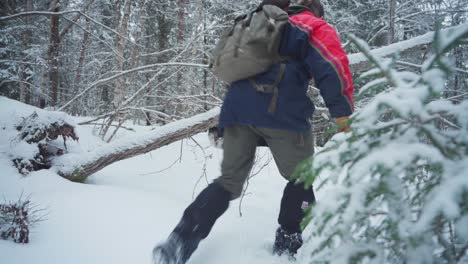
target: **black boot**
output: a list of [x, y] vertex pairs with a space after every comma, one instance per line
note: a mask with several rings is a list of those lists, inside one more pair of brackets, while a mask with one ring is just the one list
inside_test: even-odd
[[281, 255], [285, 254], [291, 257], [294, 257], [300, 247], [302, 246], [303, 242], [301, 232], [292, 233], [285, 230], [280, 227], [276, 230], [275, 240], [273, 248], [273, 252], [276, 254], [281, 256]]
[[164, 243], [160, 244], [153, 249], [153, 264], [175, 264], [184, 263], [182, 256], [183, 247], [183, 243], [179, 237], [173, 234], [172, 233]]
[[273, 252], [281, 256], [284, 252], [290, 256], [294, 256], [302, 245], [302, 231], [300, 225], [305, 215], [304, 210], [315, 202], [315, 198], [312, 187], [306, 190], [302, 184], [297, 185], [290, 181], [286, 186], [283, 194], [278, 222], [280, 225], [276, 232], [275, 241], [273, 248]]
[[212, 183], [200, 193], [193, 203], [185, 210], [182, 218], [174, 230], [169, 236], [166, 242], [156, 247], [153, 251], [153, 260], [155, 264], [185, 264], [198, 246], [201, 240], [207, 237], [217, 219], [227, 210], [231, 196], [232, 195], [217, 183]]

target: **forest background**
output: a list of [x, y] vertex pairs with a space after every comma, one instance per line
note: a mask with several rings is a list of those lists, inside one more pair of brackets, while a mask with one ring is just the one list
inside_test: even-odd
[[[118, 128], [126, 121], [130, 120], [137, 124], [162, 125], [201, 113], [221, 104], [226, 88], [206, 69], [211, 57], [210, 53], [223, 30], [230, 26], [235, 17], [254, 8], [260, 1], [186, 0], [169, 1], [163, 0], [81, 0], [77, 1], [8, 0], [0, 2], [0, 94], [37, 107], [59, 110], [75, 115], [93, 117], [91, 123], [99, 126], [99, 135], [109, 142]], [[325, 20], [336, 27], [348, 54], [358, 53], [356, 46], [350, 44], [348, 35], [352, 34], [366, 41], [373, 49], [408, 40], [435, 30], [438, 25], [443, 28], [463, 24], [468, 18], [466, 0], [389, 0], [323, 0], [326, 11]], [[467, 71], [467, 45], [461, 45], [450, 51], [457, 71], [450, 78], [446, 95], [450, 97], [466, 93]], [[417, 72], [430, 50], [430, 42], [423, 45], [415, 45], [401, 54], [398, 60], [398, 68]], [[320, 146], [328, 137], [319, 137], [330, 124], [326, 117], [326, 110], [315, 112], [314, 125]], [[355, 79], [369, 68], [365, 65], [351, 65]], [[311, 88], [311, 96], [319, 107], [324, 105], [316, 90]], [[356, 82], [356, 91], [365, 84]]]

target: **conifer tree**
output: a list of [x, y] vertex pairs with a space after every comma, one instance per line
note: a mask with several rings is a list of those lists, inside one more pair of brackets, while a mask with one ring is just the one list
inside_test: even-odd
[[433, 55], [424, 62], [420, 73], [394, 70], [396, 59], [383, 60], [371, 55], [366, 43], [354, 37], [353, 41], [376, 67], [362, 76], [370, 80], [361, 90], [359, 96], [363, 98], [369, 95], [375, 97], [352, 116], [351, 132], [334, 136], [319, 153], [301, 165], [296, 172], [297, 179], [318, 188], [318, 203], [308, 212], [305, 224], [309, 224], [312, 233], [306, 250], [312, 253], [314, 262], [325, 263], [460, 263], [467, 259], [466, 254], [468, 242], [468, 162], [468, 101], [454, 102], [443, 97], [448, 77], [452, 71], [452, 64], [444, 55], [454, 47], [458, 41], [468, 38], [468, 27], [462, 27], [444, 34], [439, 32], [435, 34]]

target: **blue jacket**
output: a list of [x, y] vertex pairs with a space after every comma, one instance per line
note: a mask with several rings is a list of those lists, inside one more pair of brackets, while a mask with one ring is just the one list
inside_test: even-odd
[[[257, 92], [249, 80], [242, 80], [232, 83], [224, 99], [219, 120], [219, 127], [223, 128], [232, 125], [239, 124], [303, 132], [311, 129], [309, 120], [315, 109], [313, 104], [306, 94], [310, 81], [313, 77], [318, 88], [332, 117], [342, 117], [351, 115], [353, 111], [353, 85], [346, 55], [342, 47], [337, 33], [333, 28], [321, 19], [317, 18], [307, 9], [297, 14], [292, 16], [284, 32], [280, 48], [280, 54], [291, 58], [286, 64], [285, 72], [279, 86], [279, 94], [276, 109], [273, 113], [268, 112], [269, 105], [273, 95], [272, 93]], [[256, 82], [260, 84], [273, 84], [280, 68], [279, 64], [273, 66], [269, 71], [255, 76]]]

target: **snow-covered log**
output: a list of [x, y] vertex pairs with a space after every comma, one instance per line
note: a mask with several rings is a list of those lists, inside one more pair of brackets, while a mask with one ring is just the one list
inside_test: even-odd
[[[435, 32], [428, 32], [426, 34], [403, 41], [379, 48], [371, 50], [371, 54], [378, 57], [384, 57], [389, 56], [398, 52], [403, 54], [413, 52], [419, 49], [419, 53], [423, 52], [427, 49], [427, 45], [431, 44], [433, 41]], [[369, 69], [370, 65], [367, 59], [363, 53], [355, 53], [347, 56], [350, 62], [350, 68], [353, 73], [361, 72], [365, 71]], [[447, 32], [451, 30], [455, 30], [468, 27], [468, 24], [463, 24], [461, 25], [447, 28], [441, 30], [441, 34], [445, 34]]]
[[207, 112], [190, 118], [177, 121], [155, 129], [145, 134], [138, 135], [138, 137], [133, 137], [113, 142], [94, 151], [85, 154], [81, 153], [64, 155], [54, 160], [52, 169], [62, 176], [72, 181], [82, 182], [90, 175], [115, 162], [149, 152], [177, 141], [194, 135], [207, 130], [217, 124], [219, 108], [215, 108]]

